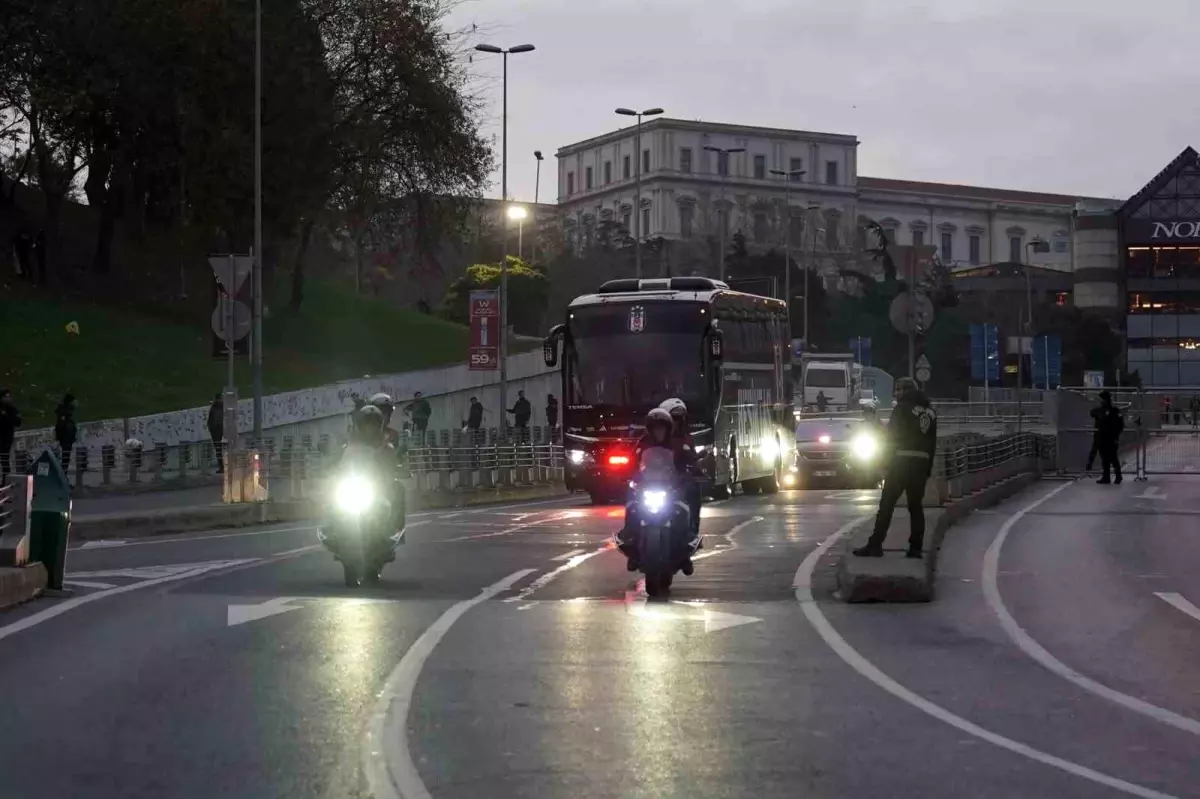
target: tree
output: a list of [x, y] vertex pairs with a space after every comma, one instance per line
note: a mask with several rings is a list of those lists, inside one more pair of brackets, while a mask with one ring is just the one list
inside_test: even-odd
[[[539, 336], [541, 323], [547, 307], [548, 291], [545, 274], [514, 256], [508, 256], [508, 323], [515, 333]], [[452, 282], [441, 306], [440, 313], [443, 317], [461, 324], [469, 324], [469, 299], [471, 290], [498, 289], [501, 281], [501, 270], [499, 265], [489, 264], [477, 264], [467, 268], [466, 273]]]

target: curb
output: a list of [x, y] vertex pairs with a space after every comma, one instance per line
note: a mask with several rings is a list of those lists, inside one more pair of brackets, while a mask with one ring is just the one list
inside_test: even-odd
[[8, 567], [0, 568], [0, 609], [8, 608], [30, 600], [41, 594], [47, 585], [48, 579], [47, 571], [42, 563], [36, 562], [26, 566], [12, 568]]
[[[312, 500], [288, 500], [259, 503], [197, 506], [130, 513], [93, 514], [76, 517], [71, 522], [70, 541], [88, 541], [109, 538], [132, 538], [299, 521], [310, 521], [320, 517], [323, 504]], [[496, 503], [570, 496], [561, 483], [508, 489], [496, 489], [458, 493], [431, 493], [413, 497], [408, 512], [478, 506]]]
[[844, 602], [929, 602], [934, 599], [938, 557], [942, 543], [949, 529], [974, 511], [994, 505], [1018, 493], [1040, 479], [1037, 472], [1025, 472], [1010, 477], [942, 506], [925, 510], [927, 524], [923, 559], [917, 560], [904, 557], [908, 535], [907, 516], [893, 519], [882, 558], [859, 558], [851, 554], [851, 550], [865, 542], [866, 523], [856, 529], [856, 534], [846, 540], [836, 567], [838, 595]]

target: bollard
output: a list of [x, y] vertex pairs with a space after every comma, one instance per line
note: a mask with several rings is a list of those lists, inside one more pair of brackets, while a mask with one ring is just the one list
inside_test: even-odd
[[26, 474], [29, 470], [29, 454], [28, 450], [22, 448], [17, 450], [13, 454], [13, 472], [20, 474]]
[[158, 443], [152, 451], [151, 464], [151, 477], [153, 481], [160, 481], [163, 477], [163, 473], [168, 456], [168, 452], [164, 444]]
[[81, 446], [76, 449], [74, 459], [76, 479], [75, 486], [83, 486], [84, 480], [84, 475], [87, 469], [87, 448]]
[[104, 445], [101, 449], [102, 484], [107, 486], [111, 484], [111, 473], [115, 466], [115, 447], [112, 445]]
[[61, 590], [63, 586], [71, 511], [70, 486], [57, 458], [48, 449], [35, 461], [31, 470], [33, 478], [33, 494], [30, 509], [30, 560], [43, 562], [48, 575], [48, 588]]

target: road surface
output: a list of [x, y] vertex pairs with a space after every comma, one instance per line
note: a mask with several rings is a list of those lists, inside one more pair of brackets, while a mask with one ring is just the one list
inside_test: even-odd
[[1046, 481], [956, 527], [946, 541], [937, 602], [921, 606], [845, 605], [833, 599], [831, 539], [873, 512], [877, 491], [796, 492], [707, 504], [702, 525], [709, 544], [692, 578], [678, 577], [671, 603], [649, 603], [609, 542], [621, 511], [570, 499], [414, 515], [407, 544], [377, 590], [349, 591], [306, 525], [286, 525], [197, 536], [91, 544], [68, 554], [72, 596], [40, 600], [0, 616], [0, 730], [0, 797], [22, 799], [52, 796], [440, 799], [691, 797], [1200, 797], [1200, 607], [1200, 478], [1180, 477], [1114, 486]]

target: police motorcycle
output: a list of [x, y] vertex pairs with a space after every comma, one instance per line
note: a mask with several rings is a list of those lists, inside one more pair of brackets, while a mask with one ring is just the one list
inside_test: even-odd
[[628, 556], [636, 546], [636, 555], [632, 558], [645, 578], [645, 589], [648, 596], [657, 597], [669, 591], [675, 574], [686, 566], [689, 575], [691, 558], [702, 548], [702, 535], [693, 534], [689, 508], [681, 482], [691, 478], [676, 469], [672, 450], [660, 447], [651, 447], [643, 450], [631, 487], [631, 506], [626, 517], [635, 521], [630, 540], [633, 546], [622, 546]]
[[398, 477], [395, 449], [383, 441], [383, 417], [379, 409], [366, 404], [355, 412], [355, 434], [333, 471], [327, 508], [317, 534], [319, 541], [343, 566], [345, 586], [352, 587], [377, 585], [385, 565], [395, 560], [395, 549], [405, 542], [404, 488]]

